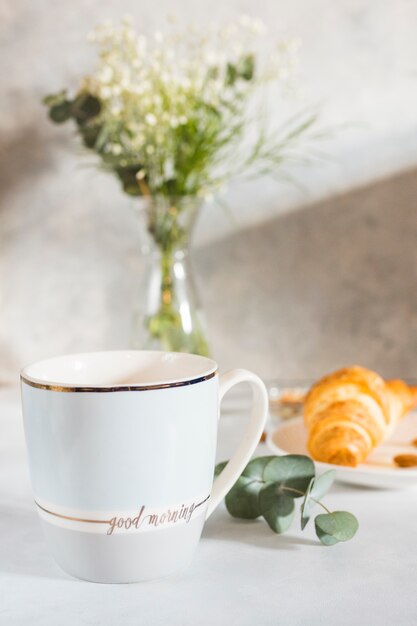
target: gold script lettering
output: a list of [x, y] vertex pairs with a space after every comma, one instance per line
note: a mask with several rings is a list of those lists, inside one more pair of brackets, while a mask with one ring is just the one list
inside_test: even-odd
[[123, 529], [128, 530], [133, 527], [139, 529], [146, 520], [148, 525], [156, 527], [168, 524], [176, 524], [181, 520], [188, 524], [190, 521], [195, 510], [208, 500], [209, 496], [199, 503], [193, 503], [189, 506], [181, 505], [180, 509], [173, 510], [169, 509], [160, 514], [154, 513], [149, 513], [145, 514], [145, 505], [142, 505], [138, 513], [135, 517], [114, 517], [109, 520], [109, 527], [107, 531], [107, 535], [112, 535], [116, 529]]

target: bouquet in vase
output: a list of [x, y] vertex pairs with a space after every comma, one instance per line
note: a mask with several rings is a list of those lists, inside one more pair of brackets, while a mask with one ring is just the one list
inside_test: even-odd
[[281, 179], [289, 177], [285, 165], [302, 159], [299, 139], [307, 135], [316, 120], [315, 112], [296, 115], [277, 129], [269, 127], [266, 120], [257, 113], [263, 85], [279, 81], [288, 85], [295, 59], [296, 42], [286, 40], [280, 42], [264, 62], [260, 50], [264, 29], [261, 21], [242, 16], [237, 23], [202, 31], [192, 27], [184, 31], [172, 24], [167, 35], [157, 31], [152, 38], [137, 33], [127, 18], [117, 28], [108, 22], [95, 30], [91, 38], [98, 48], [98, 63], [94, 72], [83, 78], [73, 97], [65, 91], [44, 98], [51, 120], [57, 123], [73, 120], [84, 147], [99, 156], [99, 165], [116, 176], [126, 194], [137, 197], [146, 221], [150, 267], [146, 273], [146, 283], [134, 324], [134, 346], [139, 347], [192, 352], [205, 355], [209, 353], [204, 323], [189, 267], [188, 244], [201, 204], [209, 198], [216, 197], [230, 180], [268, 175]]

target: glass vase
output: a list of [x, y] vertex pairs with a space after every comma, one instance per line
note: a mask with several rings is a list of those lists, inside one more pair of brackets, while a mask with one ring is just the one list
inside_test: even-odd
[[162, 197], [150, 197], [143, 200], [140, 209], [141, 218], [144, 223], [142, 249], [145, 259], [145, 267], [138, 302], [133, 321], [132, 338], [132, 346], [137, 349], [162, 350], [193, 353], [205, 356], [209, 355], [205, 321], [198, 297], [193, 277], [189, 251], [191, 237], [200, 207], [200, 201], [193, 197], [172, 198]]

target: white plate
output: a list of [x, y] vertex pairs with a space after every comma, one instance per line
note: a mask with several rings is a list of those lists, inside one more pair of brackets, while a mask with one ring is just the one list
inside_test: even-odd
[[[411, 441], [417, 438], [417, 412], [412, 412], [401, 421], [392, 437], [373, 451], [365, 463], [353, 468], [318, 462], [314, 462], [320, 474], [329, 469], [336, 469], [336, 479], [342, 482], [370, 487], [400, 489], [417, 486], [417, 468], [400, 468], [393, 463], [393, 457], [399, 454], [417, 454], [417, 448], [411, 445]], [[304, 425], [302, 416], [285, 421], [269, 432], [267, 439], [267, 446], [276, 454], [308, 454], [306, 446], [307, 438], [307, 431]]]

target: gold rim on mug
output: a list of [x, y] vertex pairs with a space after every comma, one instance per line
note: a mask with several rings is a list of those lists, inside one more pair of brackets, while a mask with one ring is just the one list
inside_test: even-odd
[[59, 392], [107, 392], [134, 391], [145, 391], [171, 388], [185, 386], [199, 383], [204, 381], [209, 380], [218, 374], [217, 369], [209, 374], [194, 379], [168, 383], [144, 385], [128, 385], [106, 386], [63, 386], [37, 382], [26, 377], [22, 373], [20, 376], [22, 382], [30, 386], [41, 389]]

